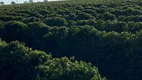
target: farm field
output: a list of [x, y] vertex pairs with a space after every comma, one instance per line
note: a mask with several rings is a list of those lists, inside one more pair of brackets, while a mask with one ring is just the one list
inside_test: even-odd
[[0, 5], [0, 80], [63, 80], [142, 80], [142, 17], [142, 1], [116, 1], [83, 0], [72, 1], [52, 2], [42, 3], [44, 2], [36, 3], [23, 4], [7, 5]]

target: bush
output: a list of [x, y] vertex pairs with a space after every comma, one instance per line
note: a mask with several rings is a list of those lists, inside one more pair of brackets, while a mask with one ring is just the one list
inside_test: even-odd
[[0, 57], [1, 55], [0, 63], [1, 61], [0, 70], [0, 79], [3, 80], [10, 80], [8, 79], [15, 80], [105, 80], [105, 78], [101, 78], [97, 68], [91, 65], [91, 63], [86, 63], [82, 61], [79, 62], [74, 60], [74, 58], [68, 59], [67, 57], [61, 58], [52, 58], [52, 56], [51, 55], [41, 51], [33, 50], [30, 48], [25, 47], [23, 44], [16, 41], [9, 44], [8, 44], [4, 42], [0, 41]]
[[1, 37], [5, 40], [9, 42], [14, 40], [18, 40], [21, 41], [25, 39], [26, 33], [28, 28], [27, 25], [21, 22], [15, 21], [9, 21], [11, 22], [7, 22], [4, 26], [2, 33], [2, 36]]
[[103, 14], [105, 22], [107, 20], [112, 20], [110, 21], [115, 20], [116, 20], [116, 16], [108, 12], [106, 12]]
[[0, 70], [0, 76], [1, 80], [10, 80], [8, 79], [15, 80], [36, 80], [37, 72], [35, 68], [37, 66], [40, 64], [42, 64], [51, 58], [51, 55], [47, 55], [46, 53], [39, 51], [35, 51], [37, 50], [33, 51], [32, 49], [27, 48], [23, 45], [18, 42], [11, 42], [10, 44], [2, 45], [0, 45], [0, 57], [1, 55], [0, 63], [1, 61]]
[[91, 19], [95, 18], [91, 15], [87, 13], [82, 13], [78, 14], [78, 15], [76, 19], [77, 20], [84, 20]]
[[82, 61], [78, 62], [79, 61], [73, 61], [73, 62], [68, 59], [69, 58], [64, 57], [60, 59], [56, 58], [52, 60], [48, 61], [49, 62], [44, 65], [41, 65], [37, 68], [39, 73], [39, 76], [41, 80], [105, 80], [105, 78], [101, 78], [98, 72], [96, 67], [92, 67], [91, 63], [88, 63], [88, 64]]
[[51, 18], [46, 18], [44, 21], [45, 24], [51, 26], [64, 26], [68, 25], [67, 21], [63, 18], [59, 17], [55, 17]]

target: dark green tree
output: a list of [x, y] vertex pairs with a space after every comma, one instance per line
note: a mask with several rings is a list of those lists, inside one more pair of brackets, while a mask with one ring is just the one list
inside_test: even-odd
[[15, 40], [24, 41], [27, 39], [25, 37], [27, 36], [26, 32], [27, 34], [27, 29], [28, 29], [27, 25], [21, 22], [15, 21], [9, 21], [11, 22], [7, 22], [4, 26], [2, 33], [2, 38], [8, 42]]
[[0, 3], [2, 5], [4, 5], [4, 2], [2, 0]]
[[50, 26], [64, 26], [68, 25], [68, 23], [64, 18], [58, 17], [55, 17], [51, 18], [46, 18], [44, 21], [44, 23]]
[[11, 3], [12, 4], [16, 4], [13, 0]]

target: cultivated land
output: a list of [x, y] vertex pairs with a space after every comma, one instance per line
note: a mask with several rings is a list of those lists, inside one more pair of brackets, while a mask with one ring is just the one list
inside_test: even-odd
[[44, 3], [19, 4], [11, 5], [1, 5], [0, 8], [0, 65], [0, 80], [63, 80], [123, 80], [142, 80], [142, 17], [142, 5], [141, 1], [129, 2], [131, 1], [116, 1], [118, 2], [112, 1], [86, 0], [78, 0], [76, 1], [50, 2]]

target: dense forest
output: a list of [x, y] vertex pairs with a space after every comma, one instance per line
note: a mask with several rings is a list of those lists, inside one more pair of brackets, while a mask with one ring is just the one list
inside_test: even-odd
[[101, 3], [91, 0], [88, 2], [84, 0], [80, 2], [78, 1], [59, 2], [41, 3], [22, 4], [8, 5], [1, 5], [0, 8], [0, 71], [0, 80], [142, 80], [142, 18], [142, 2], [133, 2], [129, 1], [125, 2], [117, 2]]

